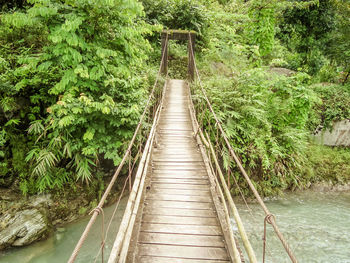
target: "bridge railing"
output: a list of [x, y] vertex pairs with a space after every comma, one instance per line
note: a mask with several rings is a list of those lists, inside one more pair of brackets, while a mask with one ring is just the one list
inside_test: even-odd
[[[265, 214], [264, 224], [266, 229], [266, 222], [271, 224], [276, 234], [280, 240], [290, 259], [294, 263], [298, 262], [296, 258], [278, 227], [275, 216], [270, 212], [254, 185], [248, 174], [244, 168], [241, 161], [235, 152], [224, 129], [222, 124], [216, 114], [208, 97], [205, 89], [201, 81], [200, 75], [197, 67], [193, 49], [191, 43], [189, 43], [189, 54], [190, 58], [193, 63], [196, 80], [199, 87], [199, 93], [197, 94], [195, 89], [191, 87], [191, 94], [197, 98], [197, 103], [191, 98], [194, 103], [194, 111], [196, 115], [197, 128], [196, 133], [205, 146], [208, 157], [209, 155], [212, 170], [217, 177], [222, 189], [224, 195], [230, 209], [231, 214], [235, 220], [246, 252], [248, 255], [250, 262], [257, 262], [254, 252], [251, 246], [236, 207], [232, 199], [230, 190], [231, 177], [241, 192], [235, 176], [231, 169], [231, 164], [235, 164], [238, 169], [243, 176]], [[263, 239], [263, 263], [265, 260], [266, 232]], [[227, 166], [223, 165], [223, 152], [228, 153]], [[208, 118], [209, 127], [203, 130], [204, 124], [204, 118]], [[242, 196], [245, 202], [244, 196], [241, 191]], [[190, 36], [188, 41], [191, 42]]]
[[[157, 119], [163, 95], [163, 86], [159, 85], [162, 79], [161, 72], [165, 59], [165, 53], [163, 52], [158, 72], [153, 86], [150, 91], [149, 96], [144, 106], [144, 110], [140, 117], [140, 118], [133, 135], [123, 156], [121, 161], [111, 179], [104, 193], [95, 209], [90, 212], [91, 217], [75, 247], [68, 261], [69, 263], [73, 263], [76, 259], [98, 216], [102, 216], [102, 235], [100, 248], [94, 260], [96, 263], [100, 254], [102, 258], [102, 262], [104, 262], [104, 248], [112, 222], [120, 203], [122, 197], [125, 196], [127, 190], [129, 190], [130, 196], [135, 196], [134, 190], [138, 188], [140, 181], [139, 170], [144, 168], [146, 160], [144, 152], [148, 152], [149, 150], [150, 139], [154, 125], [154, 120]], [[114, 211], [109, 221], [107, 228], [104, 227], [104, 216], [103, 207], [116, 181], [125, 169], [128, 171], [124, 183], [123, 187], [116, 202]], [[131, 213], [125, 213], [119, 232], [120, 232], [118, 238], [124, 240], [127, 233], [126, 231], [121, 231], [126, 223], [131, 221]], [[127, 202], [131, 203], [132, 207], [127, 207], [126, 211], [132, 211], [135, 202]], [[135, 176], [135, 170], [138, 166], [138, 170]], [[166, 45], [168, 41], [166, 37], [165, 41]], [[145, 142], [147, 137], [149, 139]]]

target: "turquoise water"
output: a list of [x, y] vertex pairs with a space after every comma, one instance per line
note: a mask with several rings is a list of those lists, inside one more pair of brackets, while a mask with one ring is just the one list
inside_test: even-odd
[[[282, 198], [266, 201], [267, 206], [276, 216], [278, 225], [293, 249], [300, 263], [350, 263], [350, 192], [344, 193], [326, 193], [304, 192], [300, 193], [289, 194]], [[64, 232], [57, 232], [48, 239], [23, 248], [10, 250], [0, 255], [0, 263], [61, 263], [67, 261], [89, 218], [86, 218], [77, 222], [67, 225]], [[255, 251], [260, 263], [262, 259], [262, 241], [264, 216], [262, 210], [255, 204], [250, 204], [252, 216], [244, 205], [239, 203], [237, 205]], [[266, 262], [281, 263], [290, 262], [281, 244], [275, 236], [271, 226], [268, 226], [267, 239], [268, 252]], [[97, 252], [100, 241], [100, 232], [101, 222], [97, 221], [94, 230], [89, 236], [76, 262], [92, 262]], [[125, 197], [117, 213], [109, 240], [106, 246], [107, 255], [113, 241], [113, 237], [117, 231], [127, 199]], [[106, 219], [113, 212], [114, 206], [105, 209]]]
[[[26, 247], [10, 250], [6, 252], [0, 252], [0, 263], [60, 263], [67, 262], [90, 217], [87, 217], [76, 222], [66, 225], [61, 231], [57, 231], [49, 238], [43, 241], [38, 242]], [[94, 225], [79, 254], [75, 262], [80, 263], [94, 262], [94, 259], [98, 251], [101, 240], [101, 217], [99, 216]], [[105, 247], [106, 254], [108, 255], [115, 238], [126, 204], [128, 198], [123, 198], [121, 201], [111, 228], [111, 231]], [[105, 217], [105, 225], [106, 227], [115, 207], [113, 206], [104, 209]], [[100, 256], [97, 262], [101, 262]]]
[[[350, 263], [350, 192], [336, 193], [322, 193], [308, 192], [289, 194], [284, 197], [265, 202], [269, 209], [275, 216], [281, 231], [283, 233], [300, 263]], [[264, 215], [258, 204], [249, 205], [253, 211], [251, 215], [245, 205], [238, 204], [239, 211], [251, 241], [253, 247], [256, 252], [259, 262], [262, 262], [262, 241], [264, 225]], [[267, 245], [268, 249], [265, 262], [272, 262], [276, 263], [291, 262], [279, 240], [274, 233], [272, 227], [268, 224], [267, 231]]]

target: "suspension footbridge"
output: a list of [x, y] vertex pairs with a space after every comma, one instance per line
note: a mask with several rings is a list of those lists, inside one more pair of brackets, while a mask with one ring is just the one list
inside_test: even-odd
[[[286, 251], [286, 255], [293, 263], [297, 261], [278, 227], [275, 219], [264, 203], [233, 149], [202, 85], [195, 59], [194, 50], [195, 33], [183, 31], [163, 31], [162, 36], [162, 57], [157, 77], [138, 125], [120, 164], [98, 205], [92, 212], [92, 217], [68, 261], [74, 262], [97, 217], [103, 215], [103, 206], [108, 195], [125, 165], [129, 172], [117, 205], [123, 193], [129, 188], [129, 199], [110, 254], [105, 256], [104, 247], [106, 238], [112, 226], [111, 222], [106, 229], [102, 228], [102, 240], [98, 256], [90, 262], [96, 262], [101, 256], [103, 262], [108, 257], [108, 263], [140, 262], [145, 263], [200, 263], [249, 262], [253, 263], [258, 262], [230, 192], [231, 177], [235, 180], [230, 170], [223, 167], [221, 155], [223, 150], [229, 153], [230, 160], [245, 179], [250, 188], [266, 215], [264, 223], [272, 226]], [[168, 43], [170, 39], [188, 40], [188, 81], [167, 78]], [[204, 103], [199, 104], [193, 99], [194, 91], [190, 85], [196, 76]], [[214, 139], [204, 127], [203, 120], [204, 112], [210, 117], [216, 135]], [[164, 85], [158, 89], [162, 73], [166, 76]], [[231, 217], [235, 221], [238, 231], [234, 232], [231, 226]], [[266, 232], [263, 244], [265, 252]]]

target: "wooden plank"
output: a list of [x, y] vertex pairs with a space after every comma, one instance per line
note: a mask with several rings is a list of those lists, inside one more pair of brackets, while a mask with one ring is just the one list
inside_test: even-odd
[[161, 125], [166, 125], [171, 124], [169, 125], [176, 123], [176, 124], [185, 125], [189, 125], [191, 127], [192, 127], [191, 124], [192, 125], [191, 121], [186, 118], [162, 118], [160, 122], [158, 123]]
[[145, 203], [146, 206], [149, 207], [169, 208], [173, 208], [190, 209], [208, 210], [214, 208], [212, 203], [200, 202], [190, 202], [172, 201], [152, 200], [146, 200]]
[[202, 247], [178, 246], [168, 245], [163, 245], [143, 244], [139, 244], [139, 256], [152, 256], [175, 257], [179, 258], [198, 259], [222, 260], [228, 260], [226, 249], [222, 248]]
[[178, 208], [165, 208], [157, 207], [150, 205], [145, 207], [143, 212], [147, 214], [163, 215], [184, 216], [188, 216], [209, 217], [216, 217], [216, 213], [212, 210], [201, 210]]
[[160, 233], [177, 234], [184, 234], [199, 235], [220, 236], [222, 235], [221, 228], [217, 226], [211, 226], [189, 225], [182, 225], [164, 224], [142, 223], [141, 227], [141, 231], [144, 232]]
[[167, 134], [163, 135], [157, 134], [157, 138], [156, 136], [157, 139], [163, 138], [176, 139], [193, 139], [193, 136], [191, 134], [185, 135], [165, 135]]
[[[161, 128], [165, 127], [167, 129], [174, 129], [170, 127], [172, 126], [175, 126], [174, 130], [175, 129], [177, 129], [179, 127], [187, 127], [192, 130], [192, 126], [191, 121], [187, 118], [183, 118], [181, 119], [161, 119], [161, 121], [157, 124], [160, 126], [157, 126]], [[171, 126], [168, 126], [169, 125]], [[176, 126], [177, 125], [179, 126]]]
[[202, 175], [198, 174], [189, 175], [185, 174], [186, 175], [178, 174], [171, 174], [164, 173], [160, 174], [156, 174], [152, 175], [152, 178], [154, 179], [166, 179], [164, 178], [171, 179], [183, 179], [200, 180], [207, 179], [207, 176], [203, 174]]
[[185, 160], [192, 161], [202, 161], [201, 157], [197, 155], [197, 152], [195, 155], [191, 155], [187, 154], [188, 155], [182, 154], [178, 154], [174, 153], [172, 154], [154, 154], [153, 159], [155, 161], [171, 160], [174, 161], [181, 161]]
[[138, 238], [135, 238], [137, 248], [134, 262], [151, 263], [175, 263], [179, 262], [190, 263], [225, 263], [229, 262], [222, 231], [215, 209], [211, 194], [207, 171], [200, 151], [197, 142], [193, 137], [194, 133], [190, 117], [189, 106], [188, 88], [182, 81], [172, 80], [169, 83], [156, 135], [156, 142], [152, 155], [152, 167], [147, 190], [142, 211], [142, 218]]
[[166, 110], [163, 111], [163, 115], [170, 116], [170, 117], [174, 117], [177, 116], [175, 117], [182, 116], [185, 120], [185, 118], [189, 118], [189, 114], [190, 114], [188, 110], [180, 111], [178, 111], [166, 109]]
[[166, 150], [168, 151], [163, 151], [159, 149], [156, 148], [154, 151], [153, 158], [153, 160], [161, 160], [163, 159], [176, 161], [179, 160], [189, 160], [202, 161], [200, 154], [199, 156], [199, 151], [188, 151], [182, 152], [172, 151]]
[[201, 165], [202, 168], [204, 165], [202, 160], [195, 161], [191, 160], [165, 160], [153, 159], [153, 162], [151, 163], [158, 165], [178, 165], [182, 166], [195, 164], [193, 165]]
[[159, 156], [153, 156], [153, 163], [194, 163], [201, 162], [202, 164], [203, 160], [198, 156], [196, 156], [194, 157], [189, 155], [186, 157], [179, 155], [166, 156], [162, 155], [157, 155]]
[[161, 116], [160, 121], [180, 121], [191, 122], [191, 121], [188, 116], [189, 116], [190, 113], [189, 112], [185, 114], [175, 114], [171, 113], [167, 114], [163, 114], [163, 116]]
[[162, 144], [158, 143], [157, 146], [154, 151], [155, 155], [160, 154], [165, 155], [163, 156], [170, 155], [181, 155], [185, 156], [187, 155], [191, 155], [197, 158], [199, 158], [198, 153], [200, 152], [197, 150], [192, 149], [194, 148], [187, 148], [175, 147], [167, 148], [165, 144]]
[[212, 226], [219, 226], [219, 222], [217, 221], [216, 217], [211, 218], [209, 217], [201, 217], [179, 216], [157, 215], [147, 214], [143, 214], [142, 222], [145, 223], [163, 224], [174, 225], [191, 225]]
[[167, 148], [192, 148], [194, 151], [197, 145], [193, 142], [186, 142], [180, 141], [182, 142], [178, 141], [179, 142], [173, 141], [160, 140], [156, 142], [161, 145], [166, 145]]
[[196, 175], [200, 176], [205, 175], [207, 179], [208, 178], [207, 173], [203, 170], [197, 171], [199, 170], [176, 170], [158, 169], [154, 169], [152, 172], [153, 175], [169, 174], [170, 175]]
[[187, 145], [180, 145], [175, 144], [168, 146], [166, 142], [157, 142], [156, 148], [155, 149], [155, 153], [158, 154], [162, 153], [163, 154], [178, 154], [197, 155], [198, 157], [197, 153], [200, 153], [198, 148], [193, 146]]
[[157, 194], [155, 195], [162, 194], [180, 195], [193, 196], [205, 196], [211, 198], [211, 194], [209, 190], [205, 189], [201, 190], [192, 190], [166, 189], [152, 188], [151, 186], [151, 190], [147, 193], [150, 194]]
[[191, 130], [179, 130], [181, 129], [177, 130], [174, 129], [170, 130], [166, 130], [162, 129], [164, 130], [159, 130], [158, 133], [162, 135], [164, 134], [169, 135], [188, 135], [192, 134], [193, 131]]
[[209, 203], [212, 202], [210, 196], [199, 196], [181, 195], [161, 194], [147, 194], [146, 200], [151, 200], [174, 201], [193, 202], [205, 202]]
[[[166, 140], [171, 141], [181, 142], [186, 141], [186, 142], [191, 141], [193, 136], [193, 132], [183, 133], [178, 134], [176, 133], [168, 132], [170, 133], [157, 133], [156, 141], [162, 140]], [[194, 143], [196, 143], [195, 141]]]
[[[193, 147], [195, 146], [187, 145], [179, 145], [177, 144], [169, 145], [166, 143], [161, 143], [157, 142], [157, 150], [160, 151], [159, 149], [160, 149], [165, 152], [174, 152], [174, 151], [178, 153], [185, 153], [185, 152], [189, 153], [191, 152], [195, 153], [199, 150]], [[162, 147], [159, 147], [160, 146]]]
[[139, 261], [137, 262], [148, 263], [229, 263], [229, 261], [225, 261], [219, 260], [220, 261], [215, 260], [197, 259], [176, 258], [172, 257], [168, 257], [148, 256], [143, 256], [138, 259]]
[[179, 245], [188, 246], [211, 247], [220, 247], [224, 248], [225, 246], [224, 241], [223, 243], [222, 237], [218, 236], [211, 236], [189, 235], [184, 235], [178, 234], [176, 235], [160, 233], [148, 233], [142, 232], [139, 237], [138, 242], [142, 243], [152, 244], [156, 244]]
[[[191, 126], [189, 124], [175, 123], [170, 124], [164, 123], [160, 123], [159, 126], [160, 127], [162, 131], [181, 131], [192, 132]], [[194, 140], [193, 143], [195, 143]]]
[[204, 185], [192, 184], [180, 184], [166, 183], [152, 182], [153, 186], [150, 188], [154, 187], [158, 187], [164, 189], [192, 189], [197, 190], [208, 189], [208, 186]]
[[201, 185], [209, 185], [209, 180], [207, 179], [194, 179], [176, 178], [162, 178], [152, 177], [151, 182], [160, 183], [178, 184], [182, 184]]
[[162, 161], [166, 159], [167, 160], [171, 160], [175, 162], [178, 161], [182, 162], [181, 161], [185, 160], [197, 162], [198, 161], [202, 161], [199, 156], [195, 155], [196, 156], [191, 155], [177, 154], [166, 154], [160, 155], [160, 154], [158, 155], [154, 155], [153, 157], [155, 161]]
[[199, 167], [200, 168], [193, 167], [195, 168], [189, 167], [184, 167], [178, 166], [180, 167], [161, 166], [159, 165], [153, 169], [155, 170], [153, 171], [170, 171], [168, 172], [177, 171], [190, 171], [205, 172], [205, 168]]

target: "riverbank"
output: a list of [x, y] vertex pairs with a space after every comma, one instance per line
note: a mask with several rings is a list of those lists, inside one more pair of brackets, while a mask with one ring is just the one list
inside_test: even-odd
[[[84, 216], [84, 217], [67, 224], [58, 228], [49, 235], [47, 239], [36, 242], [28, 246], [0, 251], [0, 263], [12, 263], [16, 262], [27, 263], [58, 263], [67, 262], [75, 246], [90, 218], [90, 216]], [[101, 223], [102, 217], [99, 216], [89, 234], [76, 260], [76, 263], [80, 263], [91, 262], [96, 256], [99, 248], [101, 237]], [[115, 214], [105, 246], [105, 255], [109, 253], [124, 212], [128, 197], [122, 198], [118, 209]], [[114, 204], [109, 206], [106, 206], [104, 210], [105, 226], [109, 223], [110, 218], [115, 208]]]
[[[78, 184], [68, 187], [59, 191], [52, 191], [48, 193], [25, 197], [19, 192], [13, 189], [0, 188], [0, 250], [29, 245], [36, 241], [45, 239], [49, 236], [57, 229], [86, 216], [92, 209], [96, 207], [101, 196], [103, 188], [101, 185], [97, 188], [91, 185], [89, 186]], [[121, 177], [115, 185], [105, 204], [106, 206], [113, 203], [119, 197], [121, 182], [126, 179]], [[103, 183], [106, 185], [107, 181]]]
[[[50, 193], [25, 197], [14, 188], [6, 189], [0, 187], [0, 250], [7, 249], [14, 247], [26, 246], [34, 242], [47, 238], [54, 230], [83, 217], [96, 207], [104, 189], [101, 184], [90, 184], [90, 186], [82, 184], [77, 184], [59, 191], [53, 191]], [[311, 144], [307, 152], [307, 157], [311, 166], [305, 167], [302, 174], [298, 175], [299, 181], [299, 187], [288, 187], [288, 185], [274, 185], [266, 181], [256, 181], [258, 190], [262, 187], [269, 188], [270, 195], [264, 195], [267, 201], [293, 193], [300, 193], [304, 191], [329, 192], [333, 192], [350, 191], [350, 150], [347, 148], [336, 148], [319, 145]], [[116, 183], [111, 195], [109, 196], [107, 205], [113, 203], [116, 199], [120, 191], [120, 187], [125, 178], [121, 177]], [[107, 185], [110, 177], [105, 177], [103, 184]], [[248, 199], [254, 203], [254, 198], [247, 193]]]
[[[304, 191], [286, 192], [283, 197], [271, 198], [265, 202], [269, 208], [276, 216], [279, 225], [300, 262], [330, 262], [345, 263], [349, 256], [347, 247], [349, 243], [350, 231], [347, 223], [350, 219], [350, 191], [332, 192], [320, 192], [309, 189]], [[29, 263], [57, 263], [66, 262], [90, 217], [86, 217], [66, 225], [56, 231], [46, 239], [25, 247], [12, 249], [0, 252], [0, 263], [10, 263], [14, 262]], [[236, 203], [257, 256], [260, 261], [262, 253], [263, 212], [258, 205], [249, 203], [249, 207], [253, 210], [251, 216], [244, 203], [237, 201]], [[83, 247], [76, 262], [81, 263], [90, 261], [96, 256], [99, 244], [100, 237], [101, 216], [96, 222]], [[266, 262], [289, 262], [283, 248], [275, 237], [272, 228], [268, 225], [267, 234], [267, 242], [268, 250]], [[106, 255], [110, 249], [123, 214], [128, 198], [123, 198], [115, 217], [109, 238], [106, 244]], [[113, 205], [105, 208], [105, 226], [114, 209]]]

